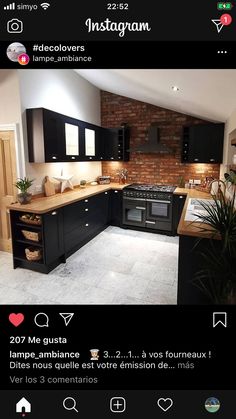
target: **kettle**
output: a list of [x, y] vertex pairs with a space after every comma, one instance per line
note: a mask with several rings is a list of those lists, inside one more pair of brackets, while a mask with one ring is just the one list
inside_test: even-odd
[[[210, 191], [211, 195], [213, 195], [217, 196], [220, 192], [221, 191], [224, 196], [226, 188], [226, 187], [224, 182], [222, 180], [216, 179], [212, 181], [209, 186], [210, 186]], [[221, 183], [223, 186], [223, 191], [222, 188]]]

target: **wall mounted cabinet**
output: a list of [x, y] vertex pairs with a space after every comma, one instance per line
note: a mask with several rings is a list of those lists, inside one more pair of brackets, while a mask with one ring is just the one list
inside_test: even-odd
[[210, 123], [208, 124], [199, 124], [191, 126], [187, 126], [183, 128], [182, 156], [182, 162], [187, 163], [212, 163], [210, 164], [218, 163], [222, 163], [223, 153], [224, 127], [224, 123]]
[[129, 130], [126, 125], [116, 129], [103, 128], [53, 111], [42, 108], [26, 109], [29, 156], [29, 161], [33, 163], [80, 161], [100, 161], [104, 160], [125, 161], [129, 160], [129, 154], [127, 150], [129, 147]]
[[118, 128], [102, 128], [102, 135], [103, 159], [107, 161], [129, 161], [129, 152], [128, 152], [130, 140], [130, 131], [128, 125], [124, 125]]

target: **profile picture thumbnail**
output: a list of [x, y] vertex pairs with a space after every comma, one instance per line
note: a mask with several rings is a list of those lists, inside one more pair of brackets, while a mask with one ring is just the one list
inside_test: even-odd
[[217, 412], [220, 408], [220, 403], [218, 399], [214, 397], [212, 397], [208, 398], [205, 402], [205, 408], [209, 413], [213, 413]]
[[14, 42], [9, 45], [7, 49], [7, 56], [10, 60], [14, 62], [18, 62], [18, 57], [23, 54], [26, 54], [26, 49], [24, 45], [18, 42]]

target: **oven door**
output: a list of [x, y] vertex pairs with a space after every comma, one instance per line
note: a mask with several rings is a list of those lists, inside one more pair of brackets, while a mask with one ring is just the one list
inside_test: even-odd
[[125, 225], [136, 226], [145, 227], [146, 213], [146, 201], [145, 199], [133, 198], [123, 197], [123, 224]]
[[148, 228], [152, 228], [156, 229], [161, 230], [171, 231], [172, 227], [172, 202], [170, 199], [150, 200], [152, 199], [148, 200], [147, 201], [147, 206], [146, 227]]

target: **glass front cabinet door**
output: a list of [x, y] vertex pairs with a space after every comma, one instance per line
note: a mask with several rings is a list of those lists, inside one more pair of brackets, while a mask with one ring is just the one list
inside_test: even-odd
[[67, 160], [72, 161], [77, 161], [79, 158], [80, 153], [79, 146], [79, 127], [80, 126], [69, 123], [65, 123], [65, 142], [66, 154]]
[[85, 156], [86, 156], [88, 160], [95, 160], [96, 152], [96, 132], [94, 129], [86, 128], [85, 129]]

